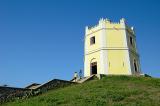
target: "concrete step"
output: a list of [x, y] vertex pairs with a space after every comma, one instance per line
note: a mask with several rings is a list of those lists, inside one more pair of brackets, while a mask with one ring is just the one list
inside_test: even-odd
[[86, 77], [82, 79], [80, 79], [76, 82], [78, 83], [82, 83], [88, 80], [89, 80], [95, 76], [96, 75], [92, 75], [87, 77]]

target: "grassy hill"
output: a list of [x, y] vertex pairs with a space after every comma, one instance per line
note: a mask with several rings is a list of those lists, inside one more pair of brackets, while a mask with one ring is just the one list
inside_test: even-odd
[[72, 85], [68, 87], [48, 91], [48, 92], [38, 96], [27, 99], [21, 100], [17, 100], [17, 101], [5, 104], [2, 106], [55, 106], [59, 105], [72, 106], [111, 106], [109, 105], [118, 106], [122, 106], [126, 105], [133, 106], [139, 105], [137, 106], [160, 106], [160, 79], [145, 77], [141, 77], [121, 76], [107, 76], [109, 77], [104, 77], [100, 80], [96, 79], [86, 82], [82, 84]]

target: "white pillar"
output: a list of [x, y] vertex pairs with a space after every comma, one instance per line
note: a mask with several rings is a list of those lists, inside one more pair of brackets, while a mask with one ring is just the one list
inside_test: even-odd
[[130, 72], [127, 72], [131, 75], [132, 74], [131, 69], [131, 65], [129, 52], [128, 41], [127, 39], [128, 35], [127, 37], [126, 27], [126, 23], [124, 18], [123, 17], [120, 21], [120, 23], [123, 29], [124, 29], [123, 33], [124, 32], [123, 36], [124, 34], [124, 40], [125, 44], [124, 42], [124, 47], [127, 48], [126, 53], [127, 51], [126, 55], [127, 53], [126, 57], [126, 60], [128, 64], [127, 63], [128, 67], [128, 71]]
[[101, 29], [100, 32], [100, 50], [101, 48], [100, 53], [100, 66], [101, 64], [100, 68], [101, 67], [98, 74], [107, 74], [108, 73], [108, 69], [107, 64], [108, 63], [107, 60], [107, 50], [104, 50], [102, 49], [106, 47], [106, 23], [104, 19], [101, 19], [99, 23], [100, 29]]

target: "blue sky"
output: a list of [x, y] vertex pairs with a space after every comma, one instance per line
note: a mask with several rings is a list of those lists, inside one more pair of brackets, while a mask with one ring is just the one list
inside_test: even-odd
[[143, 72], [156, 77], [160, 77], [160, 26], [160, 2], [155, 0], [87, 0], [1, 0], [0, 3], [0, 85], [5, 84], [12, 86], [23, 87], [33, 82], [42, 83], [55, 78], [64, 79], [68, 80], [72, 78], [74, 72], [83, 69], [83, 44], [84, 30], [86, 25], [92, 26], [97, 24], [100, 18], [108, 18], [113, 21], [118, 22], [121, 17], [126, 18], [128, 24], [135, 27], [137, 39], [137, 43], [140, 56], [141, 63], [141, 67]]

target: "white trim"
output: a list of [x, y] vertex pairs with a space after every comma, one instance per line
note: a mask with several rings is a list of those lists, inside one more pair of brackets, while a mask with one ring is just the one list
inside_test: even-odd
[[126, 55], [127, 62], [129, 66], [128, 65], [129, 69], [128, 67], [129, 73], [130, 74], [132, 74], [131, 68], [130, 57], [128, 49], [127, 51], [127, 57]]
[[121, 23], [123, 29], [124, 28], [125, 29], [124, 32], [123, 36], [124, 34], [124, 44], [125, 42], [124, 47], [127, 48], [127, 54], [126, 52], [127, 56], [126, 54], [126, 60], [128, 64], [127, 63], [128, 67], [128, 69], [130, 76], [132, 74], [131, 67], [130, 59], [129, 52], [128, 41], [127, 36], [126, 27], [125, 23]]
[[85, 57], [84, 68], [84, 77], [89, 76], [86, 74], [88, 74], [87, 70], [88, 64], [88, 62]]
[[93, 53], [98, 52], [102, 50], [128, 50], [128, 48], [100, 48], [90, 51], [86, 52], [85, 56], [86, 55]]
[[[105, 51], [101, 49], [100, 52], [100, 67], [101, 67], [98, 74], [106, 74], [107, 72], [107, 51]], [[106, 32], [105, 28], [106, 30], [106, 25], [105, 21], [101, 21], [99, 24], [101, 28], [100, 37], [100, 48], [102, 48], [106, 47]]]
[[[92, 34], [97, 32], [101, 30], [115, 30], [115, 28], [100, 28], [96, 30], [86, 34], [86, 36], [92, 35]], [[125, 30], [127, 29], [121, 28], [117, 28], [117, 30]]]
[[88, 32], [88, 27], [86, 27], [85, 31], [84, 44], [84, 77], [89, 76], [88, 73], [87, 66], [88, 68], [88, 60], [85, 58], [87, 57], [86, 53], [88, 48], [87, 47], [86, 36], [87, 30]]

